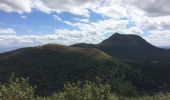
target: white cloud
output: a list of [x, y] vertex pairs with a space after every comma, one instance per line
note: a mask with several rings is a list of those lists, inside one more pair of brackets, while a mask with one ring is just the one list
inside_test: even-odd
[[[57, 37], [61, 39], [62, 43], [64, 43], [68, 45], [76, 43], [84, 42], [87, 43], [98, 43], [107, 38], [114, 33], [114, 32], [119, 31], [121, 32], [121, 28], [122, 30], [126, 28], [126, 24], [129, 22], [125, 20], [124, 21], [120, 20], [106, 19], [108, 20], [101, 20], [97, 22], [89, 23], [76, 23], [72, 24], [73, 26], [78, 28], [78, 30], [60, 29], [56, 29], [55, 32]], [[119, 30], [118, 28], [119, 26]]]
[[10, 28], [0, 28], [0, 36], [3, 35], [15, 35], [16, 33], [14, 29]]
[[[57, 15], [53, 15], [54, 19], [63, 23], [74, 27], [79, 30], [75, 30], [63, 29], [64, 30], [56, 29], [55, 32], [57, 34], [51, 35], [46, 35], [42, 36], [34, 35], [25, 35], [19, 36], [17, 35], [5, 37], [5, 36], [1, 36], [0, 40], [5, 39], [4, 41], [9, 41], [9, 43], [23, 43], [38, 44], [52, 42], [56, 43], [69, 44], [80, 42], [96, 43], [106, 38], [111, 34], [117, 31], [122, 33], [129, 34], [136, 34], [143, 35], [147, 30], [150, 34], [147, 38], [150, 42], [154, 44], [159, 45], [164, 43], [169, 45], [170, 21], [170, 11], [168, 8], [170, 4], [169, 0], [0, 0], [0, 10], [3, 11], [8, 12], [29, 13], [33, 11], [33, 9], [38, 10], [42, 12], [49, 13], [55, 12], [60, 13], [67, 12], [72, 14], [85, 16], [87, 18], [77, 18], [73, 19], [77, 22], [72, 22], [64, 20]], [[94, 23], [90, 19], [90, 13], [93, 12], [100, 14], [100, 15], [108, 18], [110, 19], [100, 19]], [[0, 34], [16, 34], [15, 30], [9, 28], [7, 29], [0, 29]], [[26, 16], [21, 16], [21, 18], [26, 18]], [[129, 25], [129, 22], [133, 23], [133, 25]], [[124, 17], [126, 19], [120, 19]], [[165, 29], [167, 31], [161, 31]], [[164, 36], [165, 33], [166, 39]]]
[[79, 18], [74, 18], [74, 20], [80, 22], [85, 23], [89, 23], [91, 21], [87, 18], [81, 18], [83, 19]]
[[126, 28], [121, 30], [121, 28], [119, 32], [122, 33], [126, 34], [130, 34], [143, 35], [144, 33], [141, 28], [134, 26], [135, 27]]
[[32, 5], [33, 7], [32, 2], [31, 0], [1, 0], [0, 3], [0, 10], [2, 11], [9, 12], [13, 12], [24, 13], [22, 12], [30, 13], [32, 10]]
[[100, 2], [97, 1], [99, 0], [68, 0], [70, 1], [66, 0], [47, 0], [49, 1], [45, 0], [41, 0], [45, 5], [46, 3], [46, 6], [51, 10], [49, 11], [55, 12], [53, 11], [58, 12], [68, 12], [79, 15], [88, 16], [89, 16], [89, 11], [87, 9], [96, 7]]
[[129, 12], [126, 10], [130, 8], [133, 8], [133, 10], [137, 9], [139, 10], [140, 9], [146, 13], [147, 15], [154, 16], [160, 16], [169, 15], [170, 13], [169, 9], [168, 9], [170, 4], [169, 0], [126, 0], [1, 0], [0, 3], [0, 10], [7, 12], [15, 12], [22, 13], [24, 12], [29, 13], [33, 10], [31, 9], [36, 9], [46, 13], [57, 12], [59, 13], [64, 12], [69, 12], [78, 15], [89, 16], [89, 10], [91, 10], [102, 14], [107, 16], [114, 17], [118, 17], [121, 15], [127, 16]]
[[0, 35], [0, 44], [1, 42], [0, 46], [9, 46], [7, 47], [14, 46], [32, 46], [45, 44], [50, 43], [60, 43], [58, 37], [54, 34], [52, 35], [7, 35], [9, 36]]
[[161, 30], [163, 31], [159, 30], [161, 31], [153, 31], [149, 32], [151, 33], [146, 39], [153, 44], [159, 46], [170, 46], [170, 30]]
[[169, 15], [170, 13], [169, 7], [170, 3], [169, 0], [128, 0], [130, 3], [131, 4], [145, 11], [147, 15], [152, 16], [162, 16]]
[[[122, 29], [126, 27], [127, 21], [118, 21], [111, 19], [107, 19], [109, 20], [102, 20], [97, 22], [89, 23], [74, 23], [68, 22], [75, 27], [79, 28], [78, 30], [60, 29], [56, 29], [54, 33], [50, 35], [19, 35], [15, 34], [11, 35], [8, 34], [8, 36], [0, 35], [0, 43], [3, 43], [1, 44], [0, 45], [3, 46], [7, 45], [10, 46], [18, 45], [26, 46], [39, 45], [49, 43], [56, 43], [61, 44], [68, 45], [81, 42], [92, 43], [98, 43], [102, 41], [104, 39], [108, 37], [116, 31], [114, 30], [118, 28], [116, 27], [122, 27]], [[8, 31], [10, 32], [4, 31], [2, 32], [4, 33], [12, 33], [16, 32], [14, 30], [12, 31], [9, 27]], [[64, 21], [58, 17], [55, 16], [55, 18], [61, 21]]]
[[124, 0], [103, 0], [103, 1], [102, 5], [97, 7], [98, 8], [95, 8], [91, 9], [95, 12], [103, 15], [106, 16], [116, 19], [120, 18], [120, 16], [127, 16], [127, 10], [125, 8], [125, 6], [124, 6], [122, 1]]
[[75, 26], [74, 23], [72, 23], [68, 21], [62, 19], [58, 16], [57, 15], [53, 15], [54, 19], [57, 21], [59, 21], [63, 23], [71, 26]]
[[62, 19], [57, 15], [53, 15], [53, 18], [58, 21], [62, 21]]
[[27, 17], [23, 15], [20, 17], [23, 19], [27, 19]]
[[63, 12], [67, 12], [78, 15], [82, 15], [88, 17], [90, 12], [89, 12], [87, 8], [92, 8], [97, 7], [95, 6], [99, 4], [98, 0], [1, 0], [0, 3], [0, 9], [1, 11], [10, 12], [27, 13], [29, 13], [33, 10], [31, 9], [36, 9], [46, 13], [56, 12], [60, 13]]

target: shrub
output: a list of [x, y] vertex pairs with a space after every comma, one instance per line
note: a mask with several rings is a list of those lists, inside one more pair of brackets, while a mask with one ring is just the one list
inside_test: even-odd
[[29, 85], [28, 80], [29, 79], [19, 78], [15, 78], [14, 74], [13, 76], [12, 74], [11, 78], [10, 78], [8, 83], [3, 85], [0, 85], [0, 100], [29, 100], [33, 98], [34, 96], [34, 89], [33, 87]]
[[87, 81], [82, 85], [81, 82], [79, 82], [75, 84], [76, 83], [68, 83], [64, 85], [64, 91], [62, 92], [58, 92], [60, 93], [55, 94], [47, 99], [48, 100], [118, 100], [118, 98], [111, 93], [111, 87], [108, 85], [97, 84]]
[[[119, 92], [123, 94], [121, 95], [113, 95], [115, 94], [111, 92], [111, 88], [109, 85], [105, 84], [98, 83], [98, 84], [87, 81], [83, 82], [71, 83], [66, 83], [64, 86], [64, 87], [63, 91], [59, 92], [47, 97], [35, 97], [34, 92], [34, 87], [30, 86], [29, 82], [28, 84], [28, 79], [21, 78], [17, 78], [13, 75], [12, 75], [7, 84], [1, 85], [0, 86], [0, 100], [170, 100], [170, 93], [160, 93], [156, 95], [152, 96], [148, 96], [130, 97], [125, 97], [125, 95], [129, 96], [130, 93], [135, 94], [132, 88], [133, 87], [128, 87], [129, 85], [129, 83], [120, 86], [122, 87]], [[130, 92], [129, 93], [129, 94], [126, 93]]]

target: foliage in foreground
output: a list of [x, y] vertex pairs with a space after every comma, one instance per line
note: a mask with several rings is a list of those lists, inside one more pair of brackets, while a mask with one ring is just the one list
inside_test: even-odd
[[4, 85], [0, 85], [0, 100], [170, 100], [170, 93], [162, 94], [164, 93], [159, 93], [158, 95], [152, 96], [146, 96], [129, 98], [121, 96], [115, 95], [115, 94], [111, 92], [111, 88], [109, 85], [105, 84], [96, 84], [88, 81], [84, 82], [70, 83], [66, 83], [64, 86], [64, 87], [63, 91], [59, 92], [47, 97], [39, 97], [34, 95], [34, 89], [33, 87], [29, 85], [28, 79], [20, 78], [14, 78], [12, 75], [12, 78], [10, 78], [8, 83]]
[[118, 100], [118, 98], [114, 95], [111, 93], [111, 87], [108, 85], [97, 84], [87, 81], [86, 81], [84, 85], [81, 85], [81, 83], [76, 83], [78, 84], [72, 83], [74, 84], [67, 83], [64, 87], [64, 91], [53, 95], [53, 96], [48, 97], [47, 100]]
[[29, 100], [33, 98], [34, 96], [34, 89], [33, 87], [29, 85], [28, 80], [29, 79], [19, 78], [15, 78], [14, 75], [12, 75], [7, 84], [1, 85], [0, 86], [0, 100]]

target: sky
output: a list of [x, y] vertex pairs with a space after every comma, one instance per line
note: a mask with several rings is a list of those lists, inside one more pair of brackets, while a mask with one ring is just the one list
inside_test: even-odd
[[113, 33], [118, 32], [122, 34], [136, 34], [141, 36], [145, 39], [150, 43], [156, 46], [166, 47], [170, 46], [170, 12], [169, 8], [170, 2], [169, 0], [0, 0], [0, 51], [10, 50], [22, 47], [34, 46], [52, 43], [67, 45], [84, 42], [87, 43], [98, 43], [102, 41], [112, 35]]

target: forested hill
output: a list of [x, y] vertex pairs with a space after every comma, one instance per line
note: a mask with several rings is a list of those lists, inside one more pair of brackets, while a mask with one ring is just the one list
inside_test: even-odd
[[100, 49], [110, 55], [110, 56], [118, 58], [118, 59], [136, 67], [140, 69], [141, 72], [147, 81], [146, 81], [139, 85], [140, 87], [145, 88], [143, 87], [152, 88], [155, 92], [154, 88], [155, 90], [158, 86], [162, 86], [162, 90], [161, 88], [160, 91], [167, 90], [165, 89], [169, 90], [169, 88], [165, 86], [167, 86], [167, 84], [170, 84], [170, 78], [167, 76], [170, 76], [169, 69], [170, 71], [170, 51], [165, 49], [159, 48], [155, 46], [152, 45], [145, 40], [141, 37], [137, 35], [129, 34], [122, 34], [116, 33], [112, 35], [112, 36], [98, 44], [91, 44], [81, 43], [73, 45], [71, 46], [75, 47], [94, 48]]
[[[19, 76], [26, 77], [30, 78], [30, 81], [33, 86], [37, 86], [36, 91], [37, 94], [42, 95], [49, 95], [57, 91], [59, 91], [63, 89], [63, 85], [68, 82], [86, 81], [87, 80], [95, 82], [99, 79], [110, 84], [114, 84], [116, 85], [112, 88], [118, 92], [119, 87], [123, 84], [127, 86], [132, 87], [132, 84], [127, 83], [134, 79], [130, 76], [133, 75], [138, 74], [134, 71], [133, 67], [118, 60], [97, 49], [93, 48], [89, 49], [87, 48], [67, 47], [69, 46], [55, 45], [50, 44], [48, 45], [34, 47], [18, 49], [13, 51], [4, 53], [0, 55], [0, 81], [1, 83], [6, 82], [6, 81], [11, 73], [15, 73]], [[132, 90], [136, 90], [133, 87]]]
[[30, 78], [31, 85], [37, 85], [36, 94], [45, 96], [46, 95], [50, 95], [54, 93], [63, 89], [65, 83], [69, 82], [74, 83], [77, 81], [91, 81], [97, 83], [100, 81], [100, 83], [106, 83], [111, 86], [111, 90], [120, 95], [131, 96], [138, 94], [151, 94], [161, 92], [159, 91], [165, 92], [170, 89], [170, 72], [169, 74], [170, 66], [169, 51], [167, 50], [158, 48], [150, 44], [139, 36], [135, 35], [125, 35], [116, 33], [109, 38], [98, 44], [86, 44], [84, 43], [80, 44], [76, 44], [72, 46], [67, 46], [51, 44], [40, 46], [19, 49], [12, 51], [0, 54], [0, 83], [5, 83], [11, 73], [15, 73], [19, 76], [26, 77]]

